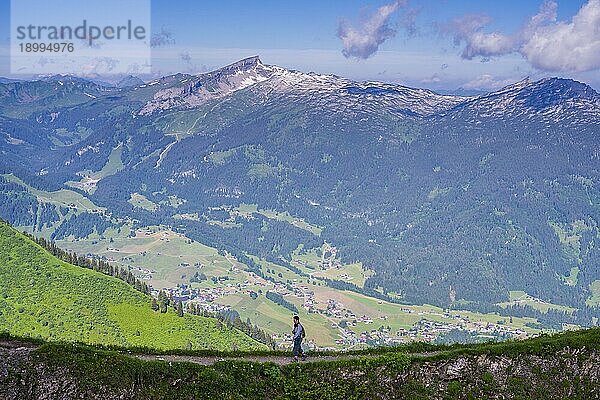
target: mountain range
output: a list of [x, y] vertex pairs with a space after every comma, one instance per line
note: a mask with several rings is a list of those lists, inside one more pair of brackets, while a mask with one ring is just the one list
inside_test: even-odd
[[[0, 216], [19, 226], [29, 226], [54, 238], [83, 238], [129, 220], [140, 226], [165, 224], [191, 238], [241, 257], [253, 255], [292, 267], [292, 255], [333, 244], [343, 262], [358, 262], [373, 273], [363, 286], [403, 302], [480, 309], [508, 300], [510, 291], [524, 291], [535, 298], [597, 313], [595, 299], [600, 288], [600, 170], [600, 95], [585, 84], [565, 79], [524, 80], [494, 92], [475, 96], [454, 96], [382, 82], [357, 82], [332, 75], [299, 72], [265, 64], [253, 56], [210, 73], [173, 75], [145, 83], [131, 79], [118, 87], [108, 87], [76, 77], [57, 77], [38, 81], [0, 82], [0, 154]], [[95, 210], [61, 207], [32, 195], [8, 175], [37, 190], [73, 192], [97, 206]], [[248, 217], [232, 211], [244, 204], [255, 204], [260, 208], [283, 212], [320, 229], [312, 231], [258, 214]]]

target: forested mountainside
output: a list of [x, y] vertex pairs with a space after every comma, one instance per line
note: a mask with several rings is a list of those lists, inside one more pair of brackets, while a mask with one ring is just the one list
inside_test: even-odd
[[257, 350], [267, 348], [236, 329], [231, 329], [215, 319], [186, 314], [181, 316], [170, 310], [165, 313], [152, 310], [150, 296], [135, 289], [133, 285], [99, 272], [70, 264], [58, 259], [26, 236], [16, 231], [4, 222], [0, 220], [0, 331], [19, 336], [38, 338], [54, 341], [63, 341], [134, 347], [147, 347], [157, 349], [183, 349], [187, 348], [225, 350]]
[[[360, 262], [375, 273], [366, 280], [365, 288], [390, 294], [400, 301], [485, 310], [493, 304], [508, 300], [509, 291], [521, 290], [534, 297], [584, 310], [589, 325], [597, 313], [597, 290], [600, 286], [599, 221], [600, 95], [583, 83], [562, 79], [526, 80], [479, 97], [442, 96], [430, 91], [374, 82], [355, 82], [335, 76], [298, 72], [264, 64], [255, 56], [205, 75], [180, 74], [133, 86], [109, 88], [83, 80], [61, 77], [34, 82], [13, 82], [0, 85], [0, 189], [0, 216], [15, 224], [36, 227], [55, 238], [84, 237], [130, 220], [142, 225], [165, 224], [198, 241], [240, 256], [251, 254], [288, 265], [293, 252], [320, 248], [324, 242], [334, 245], [343, 262]], [[58, 193], [65, 189], [89, 206], [66, 209], [35, 196], [23, 186]], [[238, 212], [243, 203], [286, 213], [316, 229], [311, 229], [256, 213], [248, 215]]]

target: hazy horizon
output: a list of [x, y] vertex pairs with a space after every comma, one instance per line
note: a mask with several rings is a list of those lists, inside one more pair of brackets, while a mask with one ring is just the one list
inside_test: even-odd
[[597, 91], [600, 90], [587, 82], [561, 76], [557, 75], [553, 76], [551, 75], [533, 78], [529, 76], [525, 76], [517, 80], [507, 83], [501, 87], [490, 89], [481, 89], [460, 87], [450, 88], [432, 88], [425, 84], [417, 85], [404, 84], [380, 79], [370, 79], [358, 80], [349, 78], [341, 75], [321, 73], [317, 71], [303, 71], [292, 68], [288, 68], [282, 65], [267, 62], [259, 55], [254, 55], [239, 59], [233, 62], [201, 72], [196, 73], [184, 72], [175, 72], [158, 76], [154, 74], [141, 74], [101, 75], [95, 76], [71, 74], [51, 74], [26, 77], [20, 77], [0, 76], [0, 77], [17, 81], [33, 81], [46, 79], [58, 76], [74, 77], [100, 83], [106, 83], [112, 85], [116, 85], [122, 80], [128, 77], [135, 77], [140, 79], [146, 83], [166, 77], [178, 74], [196, 75], [200, 75], [212, 72], [249, 58], [258, 57], [263, 64], [276, 66], [290, 70], [295, 70], [305, 73], [314, 73], [322, 75], [332, 75], [358, 82], [377, 82], [387, 84], [393, 84], [420, 89], [426, 89], [443, 94], [456, 95], [475, 95], [489, 93], [500, 90], [505, 87], [512, 85], [527, 79], [533, 82], [550, 78], [573, 80], [588, 85]]
[[[150, 2], [152, 23], [152, 73], [141, 75], [146, 80], [178, 73], [196, 74], [213, 70], [250, 56], [259, 55], [264, 63], [301, 71], [336, 75], [358, 81], [379, 81], [440, 91], [456, 90], [493, 91], [529, 76], [533, 80], [548, 77], [573, 79], [585, 83], [598, 90], [600, 86], [600, 39], [594, 27], [598, 22], [600, 0], [555, 0], [508, 1], [501, 4], [463, 0], [450, 3], [444, 0], [409, 1], [405, 0], [349, 1], [324, 4], [314, 1], [283, 7], [275, 2], [252, 4], [236, 1], [221, 3], [168, 2], [161, 0], [154, 0]], [[9, 68], [10, 0], [0, 0], [0, 14], [6, 22], [0, 25], [0, 77], [23, 78], [20, 74], [11, 74]], [[93, 66], [90, 73], [77, 76], [96, 76], [101, 79], [116, 80], [110, 75]]]

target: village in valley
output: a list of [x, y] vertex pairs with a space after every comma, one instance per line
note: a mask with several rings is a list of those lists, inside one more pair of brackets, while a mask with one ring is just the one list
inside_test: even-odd
[[[132, 237], [69, 244], [94, 256], [128, 268], [140, 279], [148, 282], [152, 287], [152, 294], [155, 298], [161, 290], [176, 301], [181, 301], [185, 308], [191, 304], [207, 313], [212, 314], [234, 311], [244, 320], [256, 325], [269, 334], [280, 347], [285, 348], [291, 344], [290, 323], [292, 314], [299, 314], [307, 329], [307, 344], [314, 349], [354, 349], [368, 346], [393, 345], [414, 341], [441, 342], [448, 335], [457, 333], [480, 341], [510, 338], [522, 339], [537, 333], [532, 324], [535, 320], [444, 309], [428, 305], [408, 305], [370, 297], [357, 291], [341, 290], [327, 286], [327, 279], [352, 283], [360, 288], [371, 271], [364, 271], [360, 265], [343, 265], [334, 246], [326, 244], [320, 254], [303, 254], [300, 250], [293, 259], [293, 271], [282, 265], [255, 259], [261, 267], [259, 275], [228, 254], [220, 254], [216, 250], [192, 241], [179, 233], [157, 228], [148, 228], [139, 231]], [[171, 249], [196, 247], [180, 254], [170, 254]]]
[[[200, 288], [185, 284], [178, 285], [174, 288], [162, 288], [175, 300], [198, 305], [207, 312], [216, 313], [232, 309], [230, 305], [226, 305], [218, 300], [233, 294], [242, 294], [254, 299], [268, 291], [272, 291], [302, 304], [303, 311], [323, 317], [331, 329], [337, 330], [339, 338], [336, 339], [334, 348], [352, 348], [363, 345], [396, 345], [413, 341], [435, 342], [440, 336], [458, 330], [483, 339], [493, 340], [501, 337], [521, 339], [528, 337], [526, 329], [515, 328], [508, 325], [471, 319], [458, 313], [448, 312], [433, 312], [417, 311], [409, 306], [398, 306], [398, 313], [418, 315], [419, 321], [408, 329], [402, 328], [394, 329], [386, 322], [395, 316], [357, 314], [336, 299], [329, 299], [325, 302], [315, 301], [315, 293], [308, 285], [297, 283], [288, 284], [268, 282], [254, 274], [253, 281], [247, 280], [242, 283], [233, 284], [225, 280], [217, 280], [218, 284], [211, 287]], [[283, 347], [291, 343], [291, 333], [272, 334], [273, 339]], [[309, 338], [309, 342], [314, 347], [322, 347], [317, 343]], [[152, 295], [157, 296], [159, 291], [155, 288]], [[377, 304], [384, 304], [380, 299]]]

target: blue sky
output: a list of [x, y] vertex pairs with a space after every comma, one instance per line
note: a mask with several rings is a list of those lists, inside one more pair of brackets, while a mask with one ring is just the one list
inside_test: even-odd
[[[535, 33], [523, 33], [531, 17], [539, 13], [544, 0], [517, 1], [453, 0], [366, 1], [362, 0], [236, 1], [151, 0], [152, 30], [154, 34], [167, 33], [170, 40], [166, 44], [152, 48], [152, 65], [155, 76], [179, 72], [197, 73], [216, 68], [244, 57], [259, 54], [263, 62], [300, 70], [335, 74], [358, 80], [378, 80], [436, 89], [454, 89], [460, 87], [475, 89], [493, 89], [528, 76], [535, 78], [558, 76], [576, 78], [600, 89], [600, 63], [592, 55], [585, 67], [574, 66], [557, 55], [550, 58], [531, 50], [539, 44], [531, 41], [547, 28], [559, 37], [560, 24], [568, 24], [585, 6], [600, 0], [556, 0], [555, 19], [546, 21]], [[0, 75], [8, 77], [9, 11], [9, 0], [0, 0], [1, 29], [0, 54]], [[368, 25], [389, 4], [394, 8], [371, 39], [377, 41], [374, 45], [361, 35], [369, 35]], [[474, 20], [474, 16], [483, 17], [485, 22], [466, 32], [462, 31], [463, 23]], [[499, 36], [486, 37], [490, 32], [502, 35], [504, 45], [489, 40]], [[590, 37], [588, 41], [600, 42], [600, 38]]]

